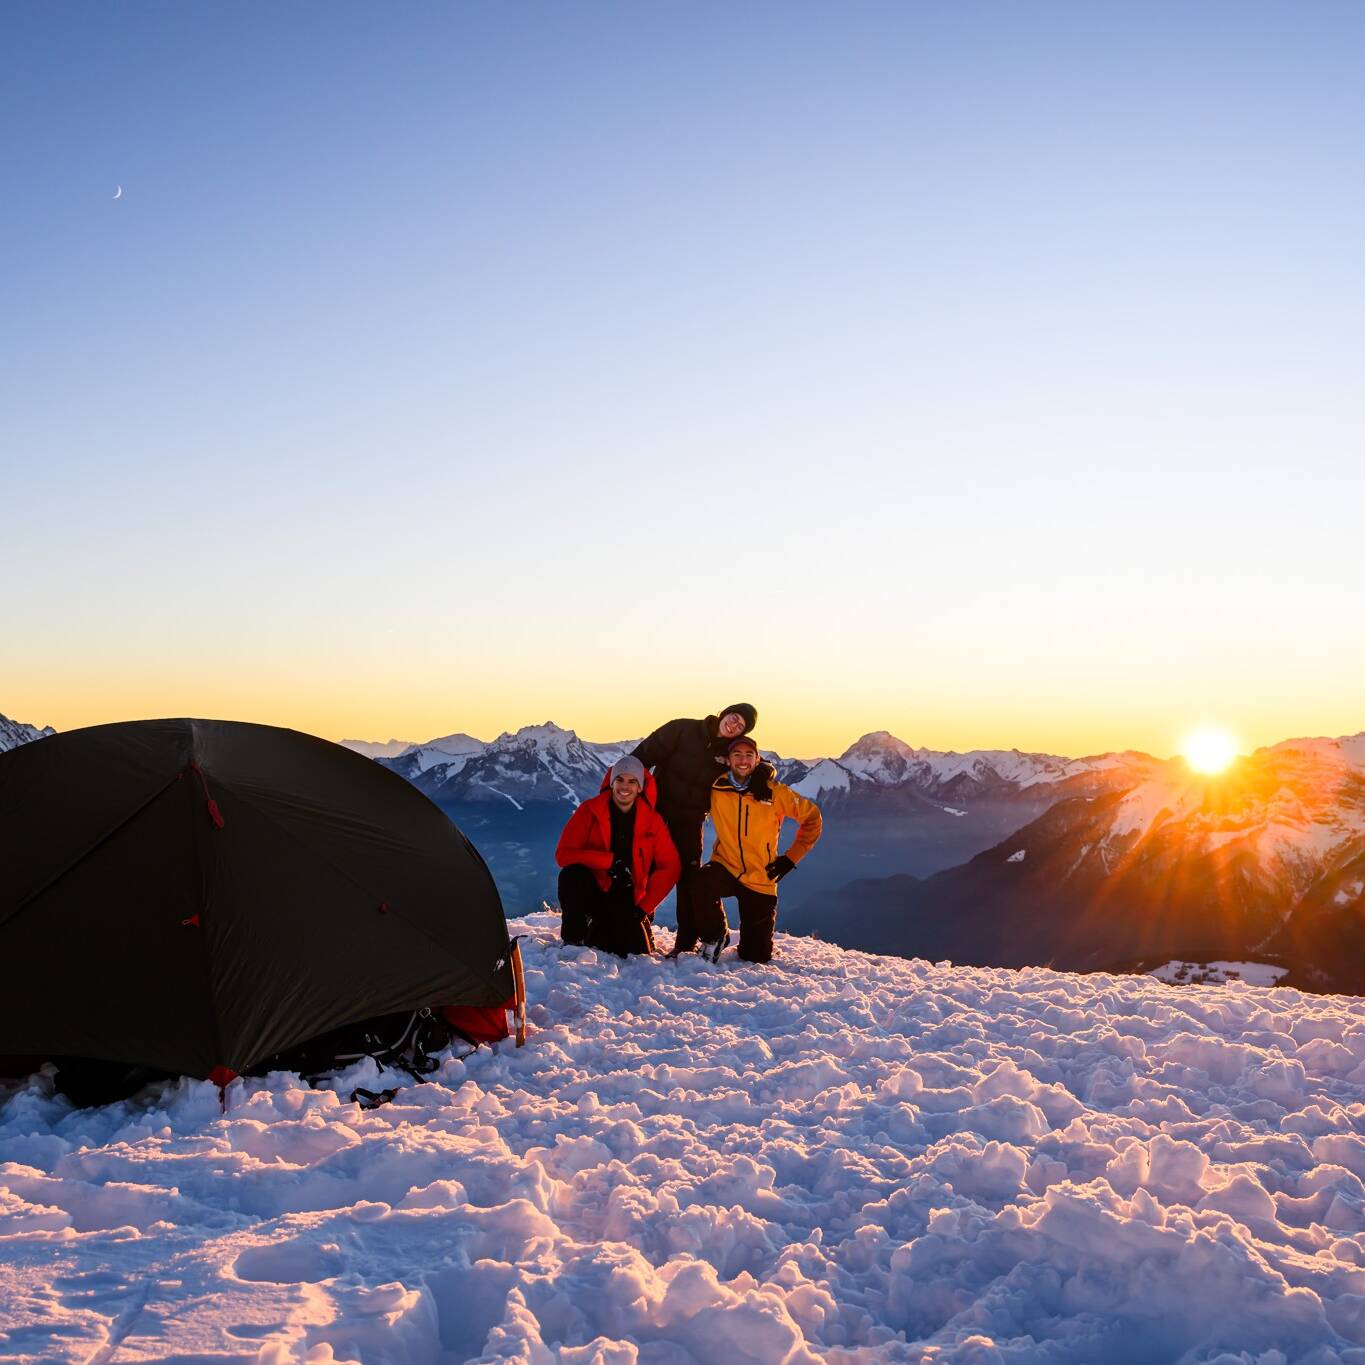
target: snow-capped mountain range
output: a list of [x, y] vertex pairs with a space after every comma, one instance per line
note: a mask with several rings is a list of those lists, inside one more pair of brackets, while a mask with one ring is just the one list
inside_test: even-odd
[[[776, 765], [781, 779], [812, 799], [830, 801], [877, 789], [898, 788], [913, 791], [939, 803], [1014, 796], [1046, 787], [1058, 788], [1077, 779], [1109, 785], [1108, 773], [1129, 785], [1135, 775], [1159, 767], [1159, 761], [1137, 753], [1109, 754], [1077, 759], [1011, 750], [980, 750], [963, 753], [914, 748], [884, 730], [865, 735], [837, 758], [798, 759], [763, 751]], [[544, 799], [578, 802], [597, 791], [605, 768], [640, 742], [638, 738], [601, 743], [585, 741], [550, 721], [505, 733], [486, 743], [466, 734], [456, 734], [387, 752], [396, 742], [342, 741], [345, 745], [380, 761], [441, 801], [507, 800], [520, 802]]]
[[1193, 774], [1183, 762], [1146, 760], [1120, 766], [1126, 780], [1108, 792], [1064, 796], [1029, 823], [964, 864], [921, 881], [909, 876], [852, 883], [838, 895], [800, 906], [787, 925], [822, 932], [849, 946], [1004, 965], [1052, 964], [1069, 968], [1112, 967], [1161, 953], [1241, 958], [1252, 952], [1280, 953], [1313, 969], [1317, 983], [1365, 980], [1365, 738], [1364, 734], [1336, 739], [1293, 740], [1256, 751], [1216, 778]]
[[36, 727], [32, 725], [12, 720], [0, 713], [0, 753], [55, 733], [52, 727]]
[[574, 732], [548, 722], [503, 733], [488, 744], [462, 733], [412, 746], [399, 755], [377, 759], [443, 804], [489, 802], [508, 803], [517, 809], [530, 802], [561, 802], [574, 805], [597, 791], [605, 771], [639, 742], [593, 743], [581, 740]]
[[1145, 755], [1133, 753], [1101, 755], [1078, 759], [1012, 750], [977, 750], [964, 753], [914, 748], [884, 730], [865, 735], [837, 759], [819, 759], [795, 785], [813, 799], [832, 791], [847, 791], [862, 780], [882, 787], [909, 785], [932, 797], [945, 800], [969, 800], [990, 793], [1017, 792], [1042, 785], [1057, 785], [1076, 777], [1153, 762]]
[[[1109, 755], [1079, 760], [1007, 750], [957, 753], [915, 749], [884, 731], [866, 735], [837, 758], [791, 759], [765, 749], [782, 780], [821, 803], [830, 815], [820, 857], [802, 874], [805, 890], [839, 887], [854, 877], [908, 871], [924, 875], [961, 863], [1074, 791], [1091, 793], [1135, 782], [1138, 765], [1156, 762], [1139, 755]], [[636, 746], [638, 738], [593, 743], [549, 721], [502, 734], [488, 743], [462, 733], [410, 745], [398, 754], [379, 753], [388, 745], [349, 740], [348, 744], [408, 779], [449, 812], [485, 853], [509, 906], [528, 910], [555, 896], [554, 846], [569, 807], [595, 794], [610, 763]]]

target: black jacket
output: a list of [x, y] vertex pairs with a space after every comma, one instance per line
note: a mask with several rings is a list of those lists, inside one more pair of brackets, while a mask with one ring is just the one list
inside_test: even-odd
[[633, 755], [647, 768], [653, 768], [658, 788], [658, 813], [666, 819], [702, 819], [709, 809], [711, 785], [726, 766], [726, 742], [718, 737], [718, 716], [709, 716], [703, 719], [680, 718], [668, 722], [654, 731], [635, 748]]

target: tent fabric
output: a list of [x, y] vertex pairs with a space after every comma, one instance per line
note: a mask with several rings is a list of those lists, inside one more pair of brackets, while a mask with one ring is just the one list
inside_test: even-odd
[[493, 878], [475, 849], [441, 810], [397, 774], [348, 749], [296, 731], [240, 722], [169, 718], [107, 725], [57, 734], [0, 755], [0, 961], [6, 965], [0, 999], [0, 1053], [78, 1056], [141, 1064], [203, 1078], [220, 1067], [241, 1073], [263, 1058], [347, 1023], [430, 1004], [498, 1007], [514, 996], [507, 926]]

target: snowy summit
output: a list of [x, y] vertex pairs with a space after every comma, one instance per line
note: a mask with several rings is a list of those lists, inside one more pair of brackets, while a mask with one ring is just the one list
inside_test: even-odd
[[[782, 935], [773, 966], [615, 958], [556, 946], [557, 916], [522, 921], [533, 1029], [529, 1045], [448, 1057], [429, 1085], [359, 1066], [319, 1091], [284, 1073], [230, 1087], [224, 1114], [211, 1084], [188, 1082], [143, 1101], [76, 1113], [32, 1083], [0, 1108], [0, 1360], [66, 1362], [178, 1359], [283, 1362], [772, 1362], [1359, 1362], [1365, 1359], [1365, 1025], [1358, 1000], [1236, 985], [1176, 990], [1150, 978], [964, 968], [869, 956]], [[343, 1096], [379, 1084], [402, 1087], [391, 1105], [363, 1112]]]
[[49, 726], [39, 728], [27, 723], [15, 721], [0, 713], [0, 753], [51, 735], [56, 732]]

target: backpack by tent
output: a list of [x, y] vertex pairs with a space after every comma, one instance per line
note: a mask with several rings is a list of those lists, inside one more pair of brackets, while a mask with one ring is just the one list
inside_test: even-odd
[[352, 1022], [433, 1005], [472, 1007], [470, 1016], [522, 1002], [502, 905], [492, 877], [476, 850], [441, 810], [397, 774], [348, 749], [296, 731], [241, 722], [171, 719], [111, 724], [57, 734], [0, 755], [0, 1054], [80, 1057], [127, 1063], [221, 1081], [291, 1047]]

